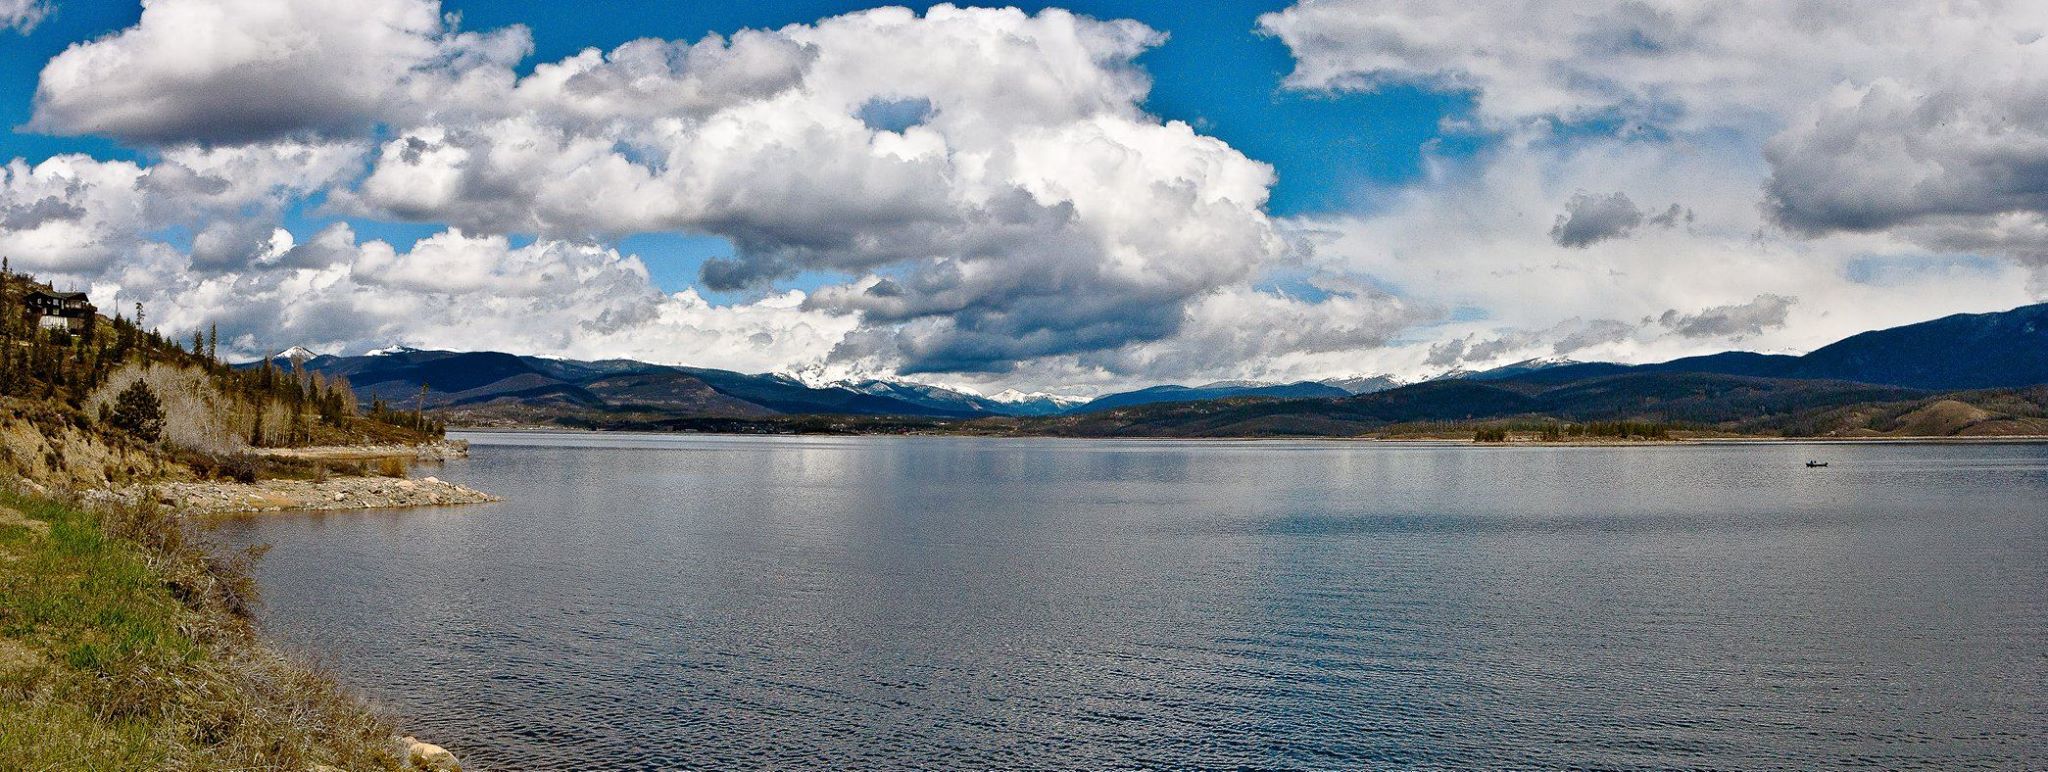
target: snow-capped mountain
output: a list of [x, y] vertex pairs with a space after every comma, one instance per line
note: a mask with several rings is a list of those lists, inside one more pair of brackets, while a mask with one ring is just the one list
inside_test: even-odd
[[1462, 377], [1473, 380], [1499, 380], [1557, 367], [1582, 364], [1577, 360], [1566, 357], [1542, 357], [1529, 359], [1474, 373], [1468, 373]]
[[1001, 404], [980, 396], [933, 385], [869, 379], [837, 382], [830, 385], [859, 393], [896, 399], [915, 404], [955, 411], [997, 414], [1006, 414]]
[[1008, 389], [987, 398], [1008, 406], [1011, 414], [1021, 416], [1033, 416], [1056, 415], [1087, 403], [1091, 398], [1040, 392], [1025, 393], [1014, 389]]
[[283, 351], [274, 354], [267, 358], [273, 363], [282, 361], [297, 364], [301, 364], [316, 358], [321, 355], [303, 346], [295, 345]]
[[1386, 375], [1375, 375], [1344, 378], [1329, 378], [1319, 381], [1321, 384], [1341, 389], [1354, 395], [1374, 393], [1400, 387], [1408, 382]]

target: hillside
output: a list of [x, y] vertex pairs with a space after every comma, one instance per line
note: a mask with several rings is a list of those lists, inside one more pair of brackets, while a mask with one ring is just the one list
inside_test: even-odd
[[[63, 487], [124, 484], [150, 480], [250, 474], [252, 450], [326, 445], [423, 443], [439, 438], [441, 429], [432, 419], [376, 406], [363, 412], [346, 381], [266, 366], [242, 370], [227, 367], [212, 353], [215, 345], [202, 335], [181, 344], [145, 327], [143, 308], [134, 317], [93, 315], [72, 329], [38, 329], [22, 311], [26, 294], [50, 289], [30, 276], [0, 272], [0, 474]], [[147, 402], [147, 414], [128, 410], [131, 395], [138, 406]]]
[[1937, 390], [1977, 389], [2021, 386], [2048, 383], [2048, 304], [2038, 304], [2000, 313], [1960, 314], [1912, 325], [1859, 334], [1808, 353], [1777, 375], [1781, 377], [1841, 379]]

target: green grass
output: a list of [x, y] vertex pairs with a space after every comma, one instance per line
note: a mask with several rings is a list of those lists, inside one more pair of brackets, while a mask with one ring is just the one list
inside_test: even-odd
[[57, 502], [0, 492], [0, 770], [306, 769], [321, 763], [348, 769], [398, 769], [389, 726], [366, 711], [325, 678], [263, 649], [246, 617], [253, 593], [245, 561], [219, 558], [194, 545], [178, 520], [152, 507], [98, 512]]

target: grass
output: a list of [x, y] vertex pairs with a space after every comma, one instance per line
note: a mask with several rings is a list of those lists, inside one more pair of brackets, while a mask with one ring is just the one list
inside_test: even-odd
[[306, 770], [322, 764], [350, 770], [401, 769], [388, 726], [326, 678], [262, 647], [248, 618], [256, 594], [246, 571], [253, 555], [220, 556], [197, 545], [184, 525], [165, 511], [149, 506], [99, 511], [67, 503], [0, 492], [0, 770]]

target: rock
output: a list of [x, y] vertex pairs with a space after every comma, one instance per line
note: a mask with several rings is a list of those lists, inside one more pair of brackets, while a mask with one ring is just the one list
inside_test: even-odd
[[461, 772], [462, 768], [459, 762], [453, 754], [440, 746], [422, 742], [411, 736], [406, 736], [402, 740], [406, 748], [405, 756], [408, 764], [415, 768], [432, 772]]
[[332, 495], [332, 500], [338, 502], [345, 500], [348, 494], [346, 492], [338, 491]]

